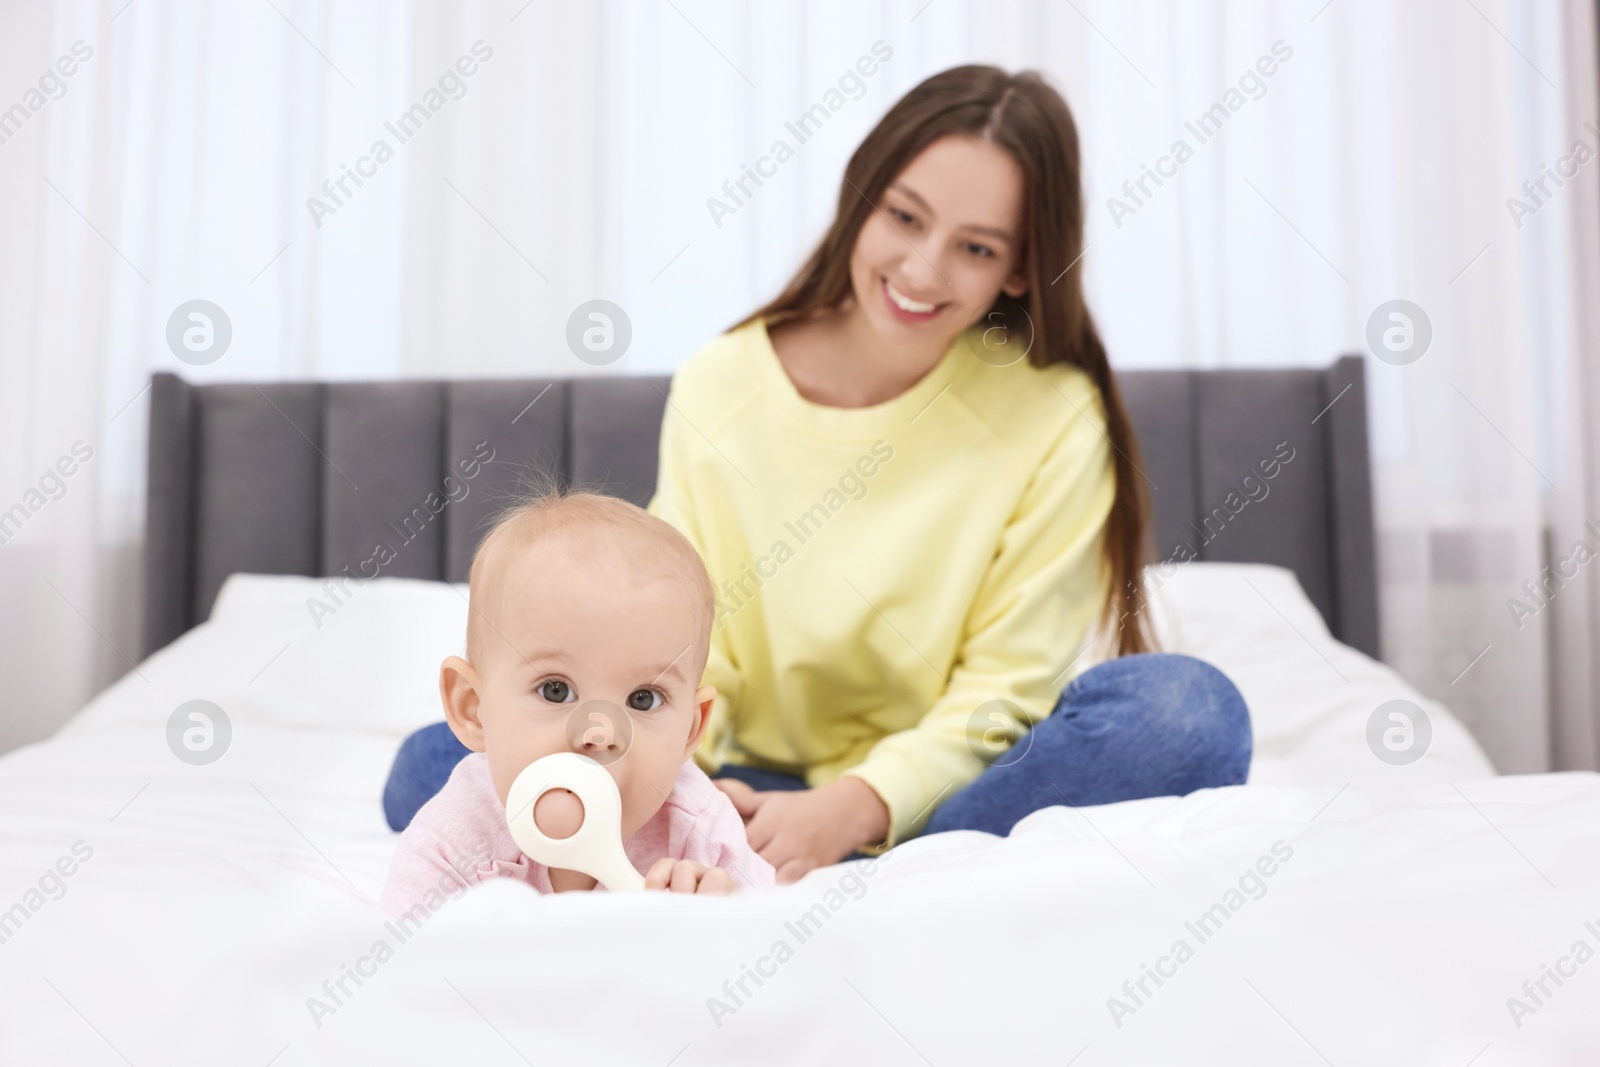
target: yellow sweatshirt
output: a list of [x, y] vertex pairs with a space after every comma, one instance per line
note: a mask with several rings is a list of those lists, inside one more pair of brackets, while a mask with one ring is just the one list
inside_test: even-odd
[[997, 365], [976, 327], [961, 336], [929, 374], [900, 396], [866, 408], [831, 408], [802, 398], [780, 363], [762, 321], [716, 338], [689, 358], [673, 378], [661, 432], [659, 483], [648, 509], [683, 532], [702, 555], [718, 594], [717, 614], [704, 681], [719, 691], [697, 761], [709, 772], [729, 761], [795, 774], [818, 786], [847, 773], [863, 778], [888, 805], [891, 845], [917, 833], [937, 805], [982, 772], [996, 742], [1009, 743], [1051, 712], [1062, 687], [1090, 664], [1079, 655], [1108, 590], [1102, 531], [1114, 496], [1114, 473], [1101, 396], [1086, 373], [1071, 366]]

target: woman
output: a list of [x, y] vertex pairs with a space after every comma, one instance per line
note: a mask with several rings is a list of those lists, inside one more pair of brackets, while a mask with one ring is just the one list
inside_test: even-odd
[[[1143, 605], [1141, 569], [1148, 515], [1137, 443], [1082, 293], [1083, 210], [1076, 129], [1066, 102], [1037, 75], [967, 65], [931, 77], [896, 103], [848, 163], [833, 224], [801, 271], [776, 299], [693, 355], [676, 373], [662, 427], [659, 484], [649, 509], [676, 525], [699, 549], [720, 592], [706, 680], [719, 694], [698, 758], [744, 816], [750, 842], [787, 881], [860, 850], [879, 851], [919, 833], [972, 828], [1005, 835], [1021, 817], [1051, 804], [1094, 804], [1243, 783], [1252, 741], [1244, 699], [1220, 671], [1190, 657], [1154, 652]], [[406, 740], [384, 797], [391, 825], [402, 827], [466, 752], [440, 723]]]

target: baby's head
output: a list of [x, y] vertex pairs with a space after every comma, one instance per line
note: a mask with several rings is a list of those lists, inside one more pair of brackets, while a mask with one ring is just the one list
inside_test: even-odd
[[[466, 658], [450, 657], [441, 665], [441, 694], [451, 729], [467, 748], [487, 753], [492, 780], [502, 805], [516, 776], [535, 759], [566, 750], [590, 756], [607, 767], [622, 793], [622, 836], [629, 837], [657, 812], [701, 737], [716, 691], [699, 683], [707, 660], [715, 596], [702, 560], [685, 537], [664, 521], [621, 499], [585, 492], [552, 492], [512, 508], [502, 516], [480, 545], [471, 568]], [[555, 804], [550, 814], [576, 828], [576, 800], [570, 812]], [[535, 816], [554, 837], [566, 834], [550, 826], [543, 800]]]

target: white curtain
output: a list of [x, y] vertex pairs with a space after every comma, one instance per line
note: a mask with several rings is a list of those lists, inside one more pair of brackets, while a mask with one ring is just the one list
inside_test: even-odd
[[[1594, 292], [1600, 280], [1600, 202], [1592, 159], [1533, 199], [1524, 190], [1584, 143], [1597, 149], [1593, 4], [1438, 0], [1218, 4], [945, 0], [795, 4], [649, 0], [573, 5], [534, 0], [434, 5], [273, 0], [250, 4], [110, 0], [0, 7], [0, 108], [22, 105], [0, 139], [0, 510], [22, 502], [27, 519], [0, 544], [0, 676], [8, 680], [0, 750], [43, 736], [137, 657], [146, 385], [152, 370], [177, 370], [194, 381], [665, 372], [784, 282], [830, 218], [844, 161], [895, 98], [932, 72], [966, 61], [1041, 69], [1063, 91], [1079, 120], [1090, 218], [1085, 283], [1117, 368], [1318, 365], [1367, 346], [1369, 318], [1390, 299], [1420, 306], [1433, 335], [1422, 358], [1400, 365], [1367, 358], [1379, 529], [1385, 659], [1464, 718], [1503, 771], [1596, 766], [1597, 567], [1581, 566], [1517, 626], [1508, 603], [1583, 540], [1599, 551], [1600, 471], [1587, 413], [1600, 401]], [[596, 297], [620, 303], [634, 327], [628, 353], [604, 368], [578, 360], [564, 342], [568, 315]], [[180, 361], [167, 344], [168, 318], [193, 298], [220, 305], [233, 328], [228, 351], [202, 367]], [[819, 101], [831, 116], [802, 141], [787, 126]], [[1188, 129], [1217, 104], [1228, 117], [1204, 139]]]

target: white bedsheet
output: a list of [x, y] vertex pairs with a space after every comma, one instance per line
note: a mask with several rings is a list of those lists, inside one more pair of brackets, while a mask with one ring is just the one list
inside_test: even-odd
[[[1214, 661], [1239, 684], [1251, 706], [1259, 754], [1248, 786], [1078, 810], [1052, 807], [1024, 821], [1008, 839], [955, 833], [904, 844], [875, 865], [829, 867], [793, 886], [725, 901], [598, 893], [542, 898], [509, 880], [484, 885], [449, 904], [404, 942], [373, 907], [394, 842], [376, 800], [398, 739], [437, 716], [436, 663], [460, 645], [466, 607], [457, 589], [425, 583], [374, 582], [314, 625], [304, 601], [319, 587], [303, 579], [235, 579], [208, 622], [102, 694], [51, 741], [0, 757], [0, 909], [12, 909], [0, 948], [0, 1063], [140, 1064], [485, 1063], [890, 1063], [1571, 1064], [1600, 1062], [1600, 957], [1576, 962], [1577, 941], [1600, 953], [1600, 776], [1571, 774], [1498, 778], [1456, 721], [1385, 668], [1333, 642], [1289, 574], [1275, 568], [1189, 564], [1159, 591], [1170, 646]], [[1428, 755], [1408, 767], [1386, 765], [1366, 748], [1366, 718], [1379, 703], [1401, 696], [1426, 707], [1434, 730]], [[227, 755], [207, 767], [183, 764], [166, 748], [165, 723], [175, 707], [199, 697], [225, 708], [234, 729]], [[1204, 941], [1189, 927], [1218, 903], [1226, 916]], [[72, 875], [53, 882], [45, 875], [80, 842]], [[1570, 970], [1559, 987], [1544, 968]], [[1167, 970], [1158, 987], [1143, 966]]]

